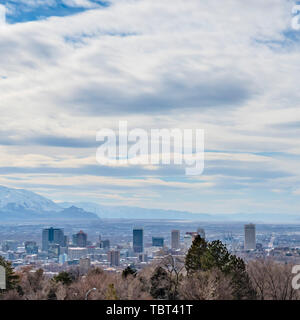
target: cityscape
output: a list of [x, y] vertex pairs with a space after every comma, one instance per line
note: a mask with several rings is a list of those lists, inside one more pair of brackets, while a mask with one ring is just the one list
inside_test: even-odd
[[[41, 267], [50, 278], [62, 271], [67, 271], [73, 268], [79, 268], [83, 274], [94, 268], [99, 268], [114, 273], [121, 273], [128, 265], [138, 270], [142, 269], [148, 265], [159, 261], [170, 255], [184, 258], [196, 235], [209, 240], [220, 239], [226, 246], [230, 252], [248, 261], [255, 259], [268, 257], [282, 263], [291, 263], [296, 264], [300, 263], [300, 226], [290, 225], [285, 226], [279, 225], [261, 225], [236, 223], [232, 224], [220, 224], [180, 221], [132, 221], [113, 220], [102, 222], [102, 228], [98, 227], [101, 231], [97, 231], [97, 226], [86, 225], [83, 232], [80, 227], [68, 225], [64, 228], [55, 227], [43, 228], [36, 226], [0, 227], [0, 239], [1, 247], [0, 256], [12, 262], [12, 266], [17, 270], [29, 265], [33, 272]], [[17, 239], [12, 239], [12, 230], [19, 234]], [[142, 225], [142, 227], [131, 227], [134, 225]], [[5, 239], [5, 233], [10, 238]], [[27, 241], [22, 240], [22, 235]]]
[[[215, 300], [300, 300], [300, 138], [300, 0], [233, 0], [221, 2], [217, 0], [19, 0], [0, 0], [0, 305], [6, 301], [97, 300], [106, 319], [119, 315], [140, 318], [148, 312], [154, 317], [170, 311], [169, 302], [183, 301], [174, 306], [178, 317], [188, 318], [186, 312], [202, 316], [201, 307], [196, 310], [196, 302]], [[135, 309], [133, 301], [143, 301], [145, 308]], [[104, 301], [121, 301], [110, 309]], [[10, 307], [10, 314], [15, 308], [28, 315], [24, 308]], [[210, 310], [226, 311], [223, 307], [216, 308], [208, 306]], [[149, 308], [148, 301], [158, 301]], [[237, 308], [229, 306], [230, 314]], [[245, 309], [257, 313], [256, 308]]]

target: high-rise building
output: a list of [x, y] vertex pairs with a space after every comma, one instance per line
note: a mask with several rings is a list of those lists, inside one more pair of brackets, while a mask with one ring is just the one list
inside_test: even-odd
[[38, 247], [35, 241], [26, 241], [25, 244], [25, 249], [26, 253], [31, 255], [34, 254], [38, 254]]
[[193, 241], [193, 237], [190, 233], [186, 233], [184, 236], [184, 245], [186, 249], [189, 249], [191, 246]]
[[162, 237], [152, 237], [152, 246], [157, 247], [164, 247], [164, 238]]
[[68, 236], [64, 235], [64, 247], [68, 247], [69, 241], [69, 240]]
[[141, 228], [135, 228], [137, 229], [133, 229], [133, 251], [136, 253], [142, 253], [144, 249], [143, 238], [143, 229]]
[[46, 228], [48, 229], [43, 229], [42, 234], [42, 251], [48, 251], [50, 243], [51, 244], [57, 244], [63, 247], [65, 242], [64, 233], [63, 229], [53, 228]]
[[84, 233], [81, 229], [78, 233], [72, 236], [72, 241], [75, 246], [79, 247], [83, 247], [83, 248], [87, 246], [87, 235], [88, 234]]
[[172, 230], [171, 235], [171, 248], [176, 250], [180, 248], [180, 231], [178, 230]]
[[106, 240], [101, 240], [100, 243], [100, 248], [105, 249], [109, 249], [110, 247], [110, 242], [107, 238]]
[[245, 250], [255, 250], [256, 248], [256, 228], [254, 224], [246, 224], [244, 227], [245, 236], [244, 247]]
[[107, 256], [108, 256], [108, 260], [110, 264], [110, 266], [119, 266], [120, 264], [120, 251], [118, 250], [110, 250], [112, 251], [108, 251]]
[[198, 228], [197, 230], [198, 236], [199, 234], [201, 238], [205, 239], [205, 230], [202, 228]]

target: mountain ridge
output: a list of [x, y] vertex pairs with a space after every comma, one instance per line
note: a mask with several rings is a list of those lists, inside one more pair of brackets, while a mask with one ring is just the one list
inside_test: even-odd
[[17, 189], [0, 186], [0, 221], [22, 221], [26, 220], [41, 221], [58, 221], [65, 220], [63, 221], [82, 220], [99, 220], [99, 217], [94, 213], [85, 211], [84, 209], [73, 206], [69, 208], [63, 208], [53, 201], [49, 199], [31, 191], [23, 189]]

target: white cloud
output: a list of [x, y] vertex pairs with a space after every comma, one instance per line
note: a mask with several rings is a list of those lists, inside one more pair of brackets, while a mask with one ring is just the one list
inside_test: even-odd
[[[299, 102], [299, 42], [287, 38], [286, 33], [290, 28], [292, 1], [277, 0], [251, 1], [234, 0], [221, 5], [218, 0], [192, 1], [175, 0], [155, 1], [113, 1], [110, 7], [90, 10], [70, 17], [54, 17], [43, 20], [6, 26], [5, 30], [0, 30], [0, 106], [1, 114], [0, 123], [4, 139], [19, 140], [45, 136], [91, 139], [100, 128], [115, 126], [120, 119], [129, 120], [130, 126], [150, 128], [157, 127], [204, 128], [206, 132], [206, 149], [219, 152], [207, 152], [206, 157], [207, 162], [220, 161], [214, 167], [228, 169], [221, 179], [217, 174], [209, 185], [186, 182], [152, 182], [161, 187], [179, 186], [211, 190], [230, 187], [230, 183], [225, 176], [230, 176], [230, 169], [248, 172], [253, 181], [240, 182], [243, 176], [231, 176], [232, 184], [238, 183], [254, 191], [264, 187], [268, 191], [282, 189], [276, 184], [279, 180], [287, 191], [300, 182], [298, 159], [263, 154], [277, 152], [299, 154], [299, 136], [279, 124], [300, 121]], [[92, 164], [95, 152], [93, 148], [78, 150], [43, 146], [6, 146], [0, 166], [74, 168]], [[259, 172], [285, 172], [291, 176], [273, 179], [268, 176], [252, 177], [255, 170]], [[70, 1], [68, 5], [92, 7], [91, 1]], [[149, 193], [154, 185], [143, 180], [143, 184]], [[186, 206], [192, 201], [186, 195], [181, 206]], [[153, 114], [147, 113], [153, 106], [158, 110]], [[45, 183], [44, 178], [38, 178], [35, 182]], [[124, 190], [127, 184], [117, 181]], [[19, 158], [13, 158], [18, 151], [22, 153]], [[243, 208], [246, 201], [235, 206]], [[67, 181], [68, 177], [62, 177], [60, 181]], [[75, 180], [80, 184], [80, 175]], [[184, 109], [188, 103], [191, 109]], [[31, 5], [38, 5], [33, 0]], [[238, 92], [238, 97], [231, 99]]]

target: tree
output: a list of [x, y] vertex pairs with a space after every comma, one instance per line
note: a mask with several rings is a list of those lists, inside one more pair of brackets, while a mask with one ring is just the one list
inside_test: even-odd
[[293, 289], [292, 284], [292, 279], [294, 275], [291, 271], [293, 266], [292, 264], [286, 264], [278, 263], [270, 259], [260, 259], [249, 262], [247, 267], [250, 278], [257, 293], [258, 299], [263, 300], [296, 300], [300, 299], [300, 295], [298, 290]]
[[178, 289], [181, 281], [183, 277], [182, 272], [184, 269], [184, 261], [182, 258], [173, 256], [171, 255], [166, 256], [168, 257], [163, 258], [160, 264], [160, 266], [164, 268], [168, 273], [169, 274], [170, 286], [170, 291], [168, 295], [170, 300], [174, 300], [178, 298]]
[[196, 236], [186, 256], [185, 261], [185, 267], [187, 271], [188, 274], [198, 270], [202, 270], [203, 266], [202, 265], [203, 254], [204, 255], [207, 249], [207, 243], [204, 239], [199, 236]]
[[134, 267], [130, 266], [129, 266], [123, 270], [122, 275], [123, 278], [127, 278], [129, 275], [133, 275], [131, 276], [135, 277], [137, 273], [137, 271]]
[[2, 257], [0, 255], [0, 265], [5, 268], [6, 280], [6, 290], [12, 290], [17, 288], [19, 281], [19, 277], [14, 271], [11, 265], [11, 262], [7, 261]]
[[71, 276], [68, 272], [62, 271], [64, 272], [61, 272], [56, 276], [53, 277], [53, 280], [58, 283], [59, 282], [60, 282], [64, 285], [69, 285], [71, 284], [73, 280]]
[[115, 287], [113, 283], [112, 283], [108, 285], [108, 288], [106, 294], [106, 299], [109, 300], [118, 300], [117, 293]]
[[169, 295], [171, 290], [171, 283], [170, 278], [167, 272], [160, 266], [158, 266], [154, 271], [154, 272], [150, 280], [151, 285], [150, 289], [150, 293], [153, 298], [156, 299], [169, 299]]
[[199, 236], [197, 236], [187, 254], [185, 264], [189, 275], [198, 271], [207, 271], [217, 269], [221, 271], [225, 275], [231, 277], [231, 283], [233, 291], [233, 295], [235, 299], [255, 299], [256, 292], [253, 288], [243, 260], [229, 253], [226, 247], [222, 242], [218, 240], [210, 242], [207, 242]]
[[214, 269], [209, 271], [199, 271], [195, 272], [190, 276], [184, 277], [179, 287], [179, 298], [185, 300], [233, 300], [231, 278], [225, 275], [218, 269]]
[[47, 295], [47, 300], [57, 300], [57, 298], [56, 293], [54, 288], [50, 288], [50, 289]]

